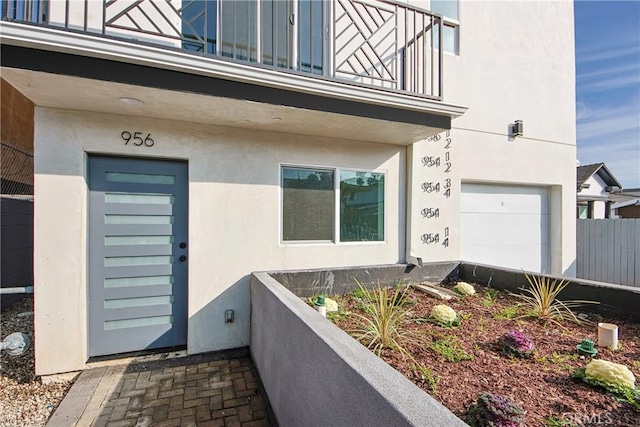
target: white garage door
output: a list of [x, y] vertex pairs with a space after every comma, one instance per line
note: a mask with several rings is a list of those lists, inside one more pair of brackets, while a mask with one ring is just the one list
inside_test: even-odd
[[537, 272], [549, 272], [549, 197], [547, 188], [510, 186], [479, 184], [463, 184], [461, 202], [461, 260]]

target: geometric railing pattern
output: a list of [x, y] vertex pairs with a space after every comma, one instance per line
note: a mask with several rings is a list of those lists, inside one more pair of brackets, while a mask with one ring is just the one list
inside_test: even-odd
[[[129, 40], [133, 43], [139, 42], [250, 62], [276, 68], [282, 72], [297, 71], [368, 86], [410, 93], [442, 101], [443, 62], [442, 43], [443, 17], [421, 9], [389, 0], [300, 0], [296, 2], [281, 0], [64, 0], [1, 0], [2, 20], [19, 21]], [[333, 17], [332, 22], [327, 22], [327, 17]]]

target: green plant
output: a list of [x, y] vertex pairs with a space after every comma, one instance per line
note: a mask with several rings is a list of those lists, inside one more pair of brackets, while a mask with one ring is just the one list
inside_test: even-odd
[[462, 297], [474, 295], [476, 292], [474, 288], [471, 284], [464, 282], [459, 282], [453, 287], [453, 291], [462, 296]]
[[535, 348], [533, 340], [529, 336], [519, 331], [513, 330], [507, 332], [500, 337], [499, 343], [502, 347], [503, 353], [509, 356], [513, 356], [523, 358], [529, 358], [533, 355]]
[[576, 353], [566, 354], [562, 354], [554, 351], [551, 356], [551, 363], [558, 365], [563, 369], [570, 370], [572, 367], [570, 362], [574, 362], [579, 359], [579, 355]]
[[477, 323], [477, 331], [481, 333], [483, 333], [485, 329], [485, 320], [484, 318], [480, 318]]
[[471, 426], [482, 427], [519, 427], [524, 425], [525, 421], [525, 410], [508, 398], [490, 393], [486, 392], [482, 392], [478, 397], [476, 403], [470, 406], [467, 412], [467, 421]]
[[366, 290], [362, 287], [358, 287], [360, 288], [354, 289], [351, 293], [352, 297], [355, 299], [360, 299], [364, 300], [367, 296], [368, 294]]
[[386, 348], [399, 350], [403, 354], [410, 355], [402, 345], [406, 342], [418, 340], [418, 336], [411, 332], [401, 330], [409, 309], [402, 301], [408, 297], [408, 290], [406, 286], [388, 290], [381, 287], [379, 283], [376, 288], [370, 291], [366, 289], [360, 282], [356, 281], [363, 295], [365, 315], [351, 313], [360, 320], [359, 329], [349, 331], [354, 337], [378, 355]]
[[554, 279], [540, 275], [530, 275], [525, 272], [525, 276], [530, 286], [529, 288], [520, 288], [527, 294], [516, 294], [515, 296], [519, 298], [523, 301], [522, 305], [525, 311], [524, 317], [532, 317], [555, 323], [561, 326], [560, 322], [568, 320], [578, 323], [584, 322], [574, 314], [571, 309], [587, 303], [596, 303], [598, 302], [578, 300], [561, 302], [558, 298], [559, 293], [570, 283], [566, 280], [562, 279]]
[[349, 316], [350, 312], [346, 312], [341, 310], [337, 310], [339, 311], [327, 312], [327, 319], [335, 323], [336, 322], [345, 319]]
[[441, 377], [436, 376], [428, 367], [424, 367], [417, 364], [412, 367], [415, 373], [433, 392], [437, 392], [437, 385]]
[[487, 289], [484, 293], [483, 300], [482, 298], [481, 304], [485, 307], [487, 308], [492, 306], [497, 300], [498, 296], [498, 291], [494, 289]]
[[615, 396], [620, 400], [629, 403], [634, 406], [637, 411], [640, 411], [640, 389], [634, 387], [635, 379], [632, 382], [633, 374], [629, 371], [627, 374], [628, 368], [621, 365], [611, 362], [600, 360], [592, 360], [586, 367], [577, 369], [572, 372], [571, 377], [575, 379], [579, 379], [595, 387], [602, 388]]
[[467, 353], [460, 346], [457, 340], [453, 337], [446, 338], [439, 338], [430, 343], [429, 346], [432, 350], [444, 360], [448, 362], [455, 363], [468, 360], [473, 360], [474, 356]]
[[507, 320], [514, 319], [518, 314], [518, 307], [519, 306], [515, 305], [513, 306], [509, 306], [502, 308], [499, 312], [494, 314], [493, 318], [497, 320]]
[[567, 420], [554, 416], [543, 419], [543, 423], [545, 427], [577, 427], [577, 425], [573, 422], [569, 420]]

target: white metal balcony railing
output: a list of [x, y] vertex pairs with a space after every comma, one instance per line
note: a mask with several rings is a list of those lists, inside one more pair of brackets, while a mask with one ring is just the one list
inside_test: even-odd
[[298, 72], [393, 91], [398, 91], [442, 101], [443, 61], [442, 45], [443, 19], [439, 15], [390, 0], [104, 0], [2, 0], [2, 20], [33, 24], [144, 43], [272, 67], [289, 72]]

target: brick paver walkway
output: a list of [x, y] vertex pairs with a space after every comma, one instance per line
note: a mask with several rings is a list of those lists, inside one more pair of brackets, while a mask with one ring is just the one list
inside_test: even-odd
[[170, 359], [117, 365], [88, 369], [83, 372], [49, 421], [48, 427], [69, 426], [143, 427], [148, 426], [162, 427], [195, 426], [236, 426], [249, 427], [268, 426], [266, 400], [259, 391], [254, 367], [249, 357], [220, 359], [219, 353], [206, 354]]

